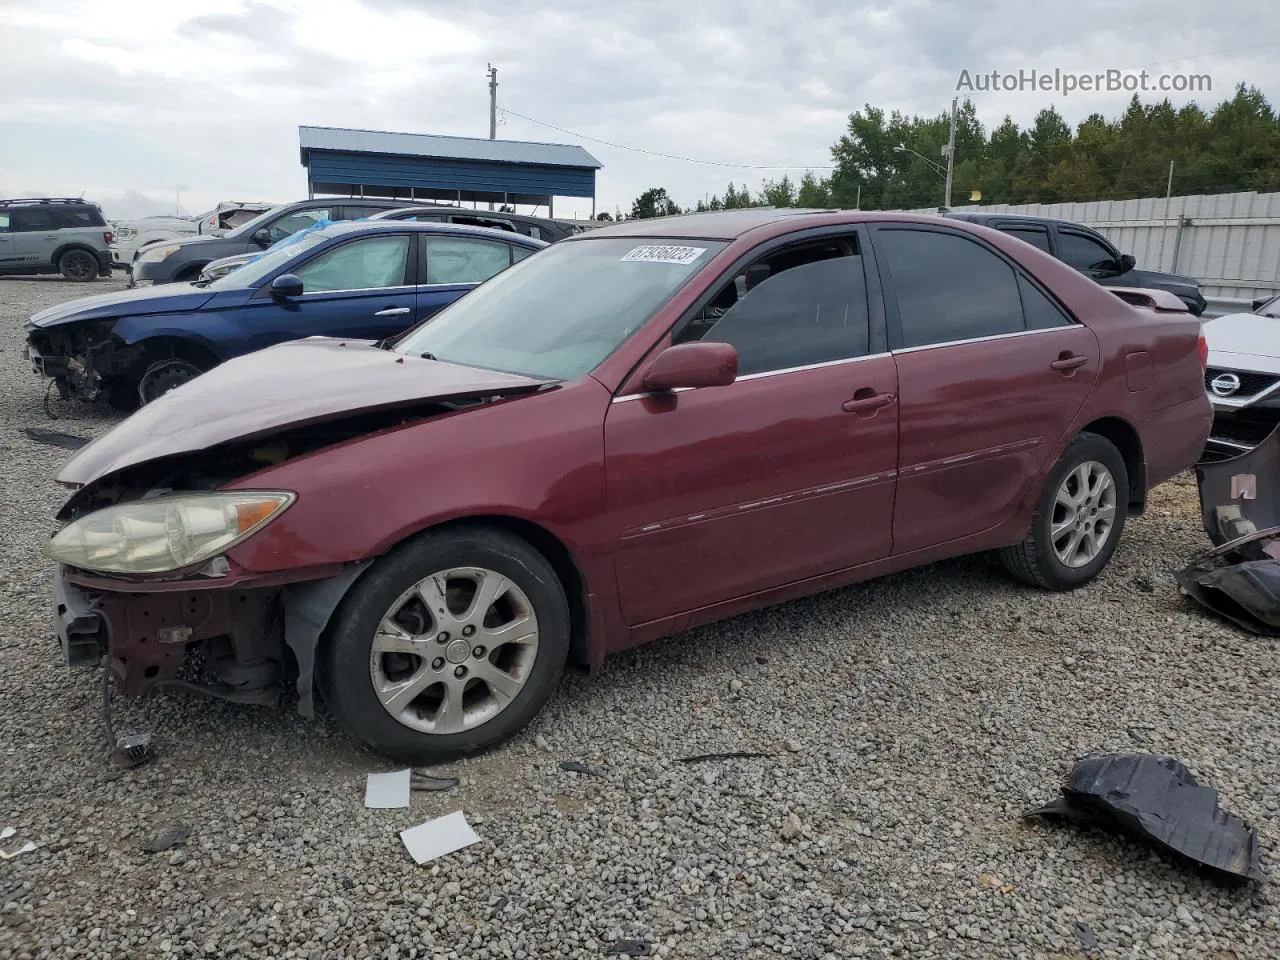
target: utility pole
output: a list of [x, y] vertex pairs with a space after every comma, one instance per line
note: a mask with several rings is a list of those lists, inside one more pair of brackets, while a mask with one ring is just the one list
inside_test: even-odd
[[[496, 117], [497, 103], [496, 99], [498, 83], [497, 76], [498, 70], [492, 64], [488, 64], [489, 89], [490, 93], [489, 126], [489, 140], [496, 140]], [[490, 212], [495, 208], [491, 201], [489, 205]]]
[[954, 165], [954, 159], [958, 98], [953, 98], [951, 108], [949, 138], [946, 150], [947, 160], [944, 206], [949, 209], [951, 205], [951, 201]]

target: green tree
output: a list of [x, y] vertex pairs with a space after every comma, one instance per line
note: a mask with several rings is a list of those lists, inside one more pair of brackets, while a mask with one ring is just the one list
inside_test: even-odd
[[764, 180], [758, 203], [763, 206], [778, 207], [792, 207], [796, 205], [796, 188], [788, 175], [784, 175], [778, 182], [771, 179]]
[[797, 193], [795, 206], [802, 208], [826, 208], [832, 206], [830, 179], [818, 177], [810, 171], [806, 171], [801, 179]]
[[669, 197], [665, 188], [654, 187], [647, 190], [637, 197], [633, 203], [630, 215], [631, 219], [644, 219], [681, 214], [681, 208]]

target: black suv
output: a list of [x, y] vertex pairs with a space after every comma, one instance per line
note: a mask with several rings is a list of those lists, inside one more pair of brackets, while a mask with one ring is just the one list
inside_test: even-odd
[[1090, 228], [1060, 219], [1007, 214], [948, 211], [945, 216], [994, 228], [1028, 242], [1090, 277], [1103, 286], [1114, 287], [1139, 287], [1159, 289], [1173, 293], [1183, 301], [1194, 316], [1201, 316], [1207, 303], [1196, 280], [1175, 274], [1137, 269], [1135, 260], [1130, 254], [1123, 255], [1100, 234]]
[[85, 282], [111, 275], [111, 256], [109, 248], [114, 237], [98, 205], [78, 198], [23, 198], [0, 200], [0, 275], [27, 275], [60, 273], [70, 281]]
[[177, 241], [162, 241], [142, 247], [133, 263], [132, 281], [160, 284], [195, 280], [207, 264], [214, 260], [239, 254], [258, 253], [280, 240], [321, 220], [343, 221], [367, 218], [381, 211], [406, 208], [406, 200], [367, 198], [329, 198], [303, 201], [274, 208], [248, 221], [222, 237], [199, 236]]

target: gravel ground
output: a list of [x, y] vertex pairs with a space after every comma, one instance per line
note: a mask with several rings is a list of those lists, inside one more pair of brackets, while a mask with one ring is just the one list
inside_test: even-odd
[[[94, 675], [61, 668], [49, 624], [49, 565], [36, 552], [60, 496], [51, 478], [66, 452], [32, 443], [17, 428], [47, 425], [40, 382], [21, 366], [22, 320], [37, 308], [83, 294], [85, 287], [40, 279], [0, 281], [0, 519], [0, 825], [17, 828], [4, 850], [32, 839], [36, 852], [0, 863], [0, 957], [594, 957], [647, 944], [652, 956], [1280, 957], [1280, 918], [1266, 885], [1227, 890], [1144, 847], [1094, 832], [1020, 822], [1020, 813], [1052, 797], [1074, 761], [1090, 751], [1147, 749], [1175, 754], [1222, 794], [1224, 806], [1260, 827], [1265, 867], [1280, 830], [1276, 647], [1214, 623], [1178, 596], [1168, 568], [1205, 542], [1195, 518], [1195, 485], [1185, 478], [1156, 490], [1149, 515], [1131, 524], [1112, 567], [1095, 585], [1066, 596], [1017, 587], [982, 557], [950, 562], [712, 626], [612, 659], [597, 678], [570, 675], [541, 719], [504, 749], [446, 770], [463, 778], [455, 791], [415, 794], [411, 810], [364, 810], [363, 773], [389, 766], [352, 745], [329, 720], [177, 697], [123, 703], [120, 726], [156, 732], [158, 759], [124, 774], [106, 760]], [[456, 809], [464, 810], [484, 842], [421, 868], [412, 864], [397, 831]], [[110, 417], [58, 403], [56, 428], [89, 436], [110, 427]], [[190, 828], [185, 847], [150, 855], [141, 846], [177, 823]], [[676, 757], [726, 750], [762, 750], [769, 757], [681, 764]], [[580, 760], [599, 776], [560, 771], [564, 759]]]

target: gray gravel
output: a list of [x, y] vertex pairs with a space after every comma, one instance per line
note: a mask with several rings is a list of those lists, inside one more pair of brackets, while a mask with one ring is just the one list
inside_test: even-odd
[[[1227, 891], [1144, 847], [1096, 833], [1020, 823], [1019, 813], [1052, 797], [1074, 761], [1089, 751], [1148, 749], [1176, 754], [1223, 794], [1225, 806], [1260, 827], [1266, 864], [1280, 830], [1276, 646], [1212, 623], [1178, 596], [1167, 568], [1202, 543], [1188, 479], [1158, 489], [1150, 515], [1131, 524], [1115, 564], [1097, 584], [1070, 595], [1046, 595], [1014, 585], [983, 558], [950, 562], [720, 624], [612, 659], [599, 677], [570, 676], [536, 724], [499, 752], [437, 772], [463, 777], [450, 793], [415, 793], [411, 810], [363, 810], [363, 773], [389, 767], [351, 744], [329, 721], [176, 697], [124, 704], [121, 727], [154, 730], [161, 755], [151, 765], [123, 774], [106, 763], [93, 675], [62, 669], [48, 624], [49, 566], [36, 552], [60, 495], [51, 478], [66, 452], [36, 445], [15, 431], [23, 425], [46, 425], [40, 383], [21, 366], [22, 322], [33, 309], [85, 293], [87, 288], [42, 279], [0, 281], [0, 522], [0, 771], [0, 821], [38, 851], [0, 864], [0, 957], [601, 957], [610, 946], [664, 956], [1277, 957], [1280, 919], [1267, 886]], [[421, 869], [401, 849], [398, 830], [461, 807], [485, 841]], [[85, 409], [58, 404], [58, 430], [93, 435], [111, 422]], [[190, 828], [185, 846], [150, 854], [141, 849], [178, 824]], [[678, 756], [750, 749], [770, 757], [681, 764]], [[580, 760], [599, 777], [559, 770], [564, 759]]]

